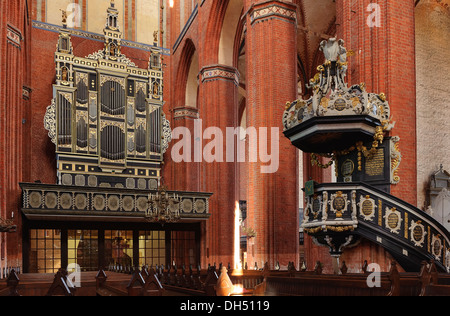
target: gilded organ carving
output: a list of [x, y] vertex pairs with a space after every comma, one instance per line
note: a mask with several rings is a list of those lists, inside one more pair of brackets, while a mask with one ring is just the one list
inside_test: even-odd
[[[111, 187], [119, 186], [126, 187], [131, 178], [135, 177], [133, 186], [137, 186], [139, 180], [150, 178], [158, 183], [164, 154], [171, 139], [170, 123], [166, 119], [162, 109], [163, 105], [162, 91], [163, 81], [163, 72], [160, 64], [162, 49], [154, 45], [149, 48], [148, 69], [140, 68], [120, 51], [122, 35], [117, 23], [119, 13], [112, 2], [107, 12], [106, 23], [104, 31], [104, 48], [85, 57], [74, 56], [73, 52], [70, 32], [64, 25], [60, 32], [55, 58], [57, 79], [54, 85], [54, 97], [52, 103], [48, 108], [45, 118], [45, 127], [49, 132], [49, 136], [55, 144], [58, 158], [58, 177], [60, 181], [80, 175], [86, 178], [78, 183], [94, 183], [88, 181], [88, 176], [102, 176]], [[144, 189], [150, 189], [147, 184]]]

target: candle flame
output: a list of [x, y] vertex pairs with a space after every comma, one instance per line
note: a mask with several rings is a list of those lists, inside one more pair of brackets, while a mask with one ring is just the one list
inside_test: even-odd
[[242, 295], [244, 293], [244, 289], [242, 285], [235, 285], [233, 289], [233, 295]]

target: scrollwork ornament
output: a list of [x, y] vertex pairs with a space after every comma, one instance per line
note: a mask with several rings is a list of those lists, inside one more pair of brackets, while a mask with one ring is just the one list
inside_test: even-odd
[[87, 56], [86, 57], [86, 58], [96, 60], [101, 59], [105, 59], [105, 54], [104, 50], [100, 50], [98, 51], [93, 53]]
[[368, 195], [364, 197], [362, 195], [360, 198], [360, 202], [358, 203], [360, 211], [360, 216], [364, 218], [365, 221], [372, 221], [375, 217], [375, 209], [377, 208], [375, 200], [371, 198]]
[[441, 260], [441, 258], [443, 251], [444, 246], [442, 244], [441, 237], [438, 233], [438, 235], [434, 235], [433, 233], [432, 242], [432, 252], [436, 260]]
[[51, 105], [47, 107], [46, 113], [44, 119], [44, 128], [48, 131], [48, 135], [52, 142], [56, 145], [57, 145], [56, 124], [56, 101], [53, 97]]
[[420, 220], [416, 222], [415, 221], [411, 221], [410, 232], [411, 230], [411, 240], [415, 245], [417, 247], [423, 247], [427, 233], [425, 229], [425, 227]]
[[344, 192], [340, 191], [335, 194], [332, 194], [329, 203], [331, 211], [335, 213], [336, 215], [336, 219], [342, 219], [345, 212], [347, 212], [349, 204], [351, 203], [348, 199], [348, 195], [343, 193]]
[[312, 198], [311, 196], [307, 196], [305, 200], [306, 202], [306, 207], [304, 211], [303, 225], [304, 225], [309, 222], [310, 218], [310, 214], [312, 213]]
[[[106, 59], [105, 49], [102, 49], [87, 56], [86, 58], [89, 59], [97, 60], [102, 59]], [[130, 67], [137, 67], [135, 63], [134, 63], [127, 57], [123, 54], [119, 54], [121, 55], [117, 58], [117, 62], [122, 63]]]
[[387, 208], [386, 207], [385, 217], [384, 215], [385, 221], [385, 225], [391, 232], [392, 233], [399, 234], [401, 228], [401, 224], [403, 221], [402, 214], [395, 207], [391, 209]]
[[399, 174], [398, 176], [399, 169], [402, 159], [402, 155], [399, 149], [399, 147], [400, 137], [396, 136], [391, 138], [391, 184], [398, 184], [401, 180]]
[[[344, 40], [331, 39], [322, 41], [320, 45], [320, 49], [324, 54], [326, 60], [325, 63], [317, 68], [317, 74], [306, 84], [307, 88], [312, 90], [313, 94], [308, 100], [299, 100], [287, 104], [283, 118], [284, 129], [287, 130], [305, 122], [314, 117], [350, 115], [368, 115], [380, 121], [383, 126], [383, 130], [388, 132], [392, 130], [396, 123], [391, 123], [391, 111], [385, 93], [376, 94], [367, 92], [364, 83], [358, 85], [354, 85], [348, 88], [347, 78], [348, 64], [348, 57], [352, 56], [353, 52], [349, 55], [345, 46]], [[293, 105], [302, 102], [311, 105], [311, 111], [305, 109], [300, 111], [293, 109]]]
[[322, 219], [323, 221], [327, 221], [328, 219], [328, 192], [324, 191], [323, 194], [323, 201], [322, 210], [323, 214], [322, 215]]
[[445, 254], [446, 264], [447, 272], [450, 273], [450, 248], [445, 250]]
[[166, 118], [166, 116], [167, 115], [163, 114], [163, 131], [162, 148], [162, 152], [163, 154], [166, 153], [167, 149], [169, 148], [169, 144], [172, 140], [172, 131], [170, 123]]

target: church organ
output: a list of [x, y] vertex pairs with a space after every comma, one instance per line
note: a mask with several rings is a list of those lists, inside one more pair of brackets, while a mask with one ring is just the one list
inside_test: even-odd
[[156, 44], [150, 47], [150, 56], [147, 69], [138, 68], [131, 60], [121, 53], [121, 40], [122, 36], [117, 23], [118, 12], [113, 3], [107, 13], [106, 26], [104, 30], [105, 48], [86, 57], [79, 57], [74, 55], [70, 32], [65, 26], [61, 30], [55, 55], [56, 71], [56, 82], [54, 86], [54, 98], [44, 120], [50, 137], [56, 146], [58, 165], [58, 182], [62, 185], [124, 187], [131, 189], [155, 189], [159, 185], [161, 164], [171, 136], [170, 125], [162, 111], [163, 101], [163, 73], [161, 60], [162, 50]]

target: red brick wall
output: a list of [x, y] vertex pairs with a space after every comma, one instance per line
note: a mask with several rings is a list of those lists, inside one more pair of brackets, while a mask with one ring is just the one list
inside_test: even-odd
[[[23, 168], [25, 167], [28, 142], [25, 138], [29, 133], [29, 122], [23, 120], [28, 118], [29, 101], [24, 99], [22, 92], [24, 86], [30, 87], [29, 59], [28, 58], [30, 50], [29, 44], [30, 26], [31, 21], [27, 19], [26, 4], [24, 0], [17, 1], [1, 1], [0, 6], [0, 106], [0, 142], [2, 149], [0, 153], [0, 216], [4, 219], [13, 219], [18, 228], [17, 233], [1, 234], [0, 239], [0, 268], [7, 267], [16, 267], [21, 265], [21, 251], [22, 247], [21, 238], [20, 195], [19, 183], [27, 179], [27, 174]], [[11, 36], [14, 32], [18, 37]], [[8, 35], [8, 29], [13, 32]]]
[[[412, 204], [417, 206], [417, 162], [416, 117], [416, 84], [415, 61], [415, 18], [414, 9], [415, 0], [397, 1], [393, 0], [363, 1], [337, 0], [337, 9], [338, 37], [345, 39], [347, 48], [355, 51], [356, 55], [350, 58], [349, 69], [349, 80], [353, 85], [365, 82], [368, 91], [376, 93], [385, 92], [390, 105], [393, 118], [397, 123], [391, 135], [401, 137], [400, 148], [403, 157], [399, 174], [402, 182], [391, 187], [392, 194]], [[380, 27], [369, 27], [367, 21], [371, 12], [367, 11], [369, 4], [374, 2], [380, 6]]]
[[[201, 179], [200, 190], [215, 193], [210, 202], [211, 217], [206, 226], [207, 230], [206, 241], [207, 252], [206, 263], [213, 262], [228, 264], [233, 262], [234, 238], [234, 214], [236, 203], [238, 199], [236, 187], [237, 163], [217, 162], [208, 163], [203, 162], [201, 166]], [[226, 127], [233, 127], [236, 123], [238, 110], [235, 106], [237, 102], [237, 88], [233, 82], [229, 80], [217, 80], [215, 81], [205, 82], [200, 85], [199, 104], [199, 110], [203, 119], [203, 131], [209, 127], [219, 127], [225, 136]], [[203, 146], [206, 146], [211, 140], [203, 140]]]
[[[235, 203], [238, 199], [236, 191], [236, 165], [231, 163], [222, 163], [218, 162], [208, 163], [175, 163], [171, 161], [170, 152], [174, 144], [172, 143], [166, 156], [165, 173], [165, 181], [173, 187], [183, 190], [197, 190], [214, 193], [210, 203], [211, 219], [202, 226], [201, 255], [202, 266], [215, 263], [233, 264], [233, 240]], [[186, 84], [194, 52], [198, 54], [199, 62], [198, 74], [203, 67], [217, 65], [218, 57], [218, 45], [220, 36], [221, 26], [225, 13], [227, 1], [208, 1], [199, 7], [197, 16], [177, 47], [172, 52], [164, 78], [169, 85], [178, 89], [170, 89], [165, 96], [171, 116], [172, 127], [188, 127], [194, 139], [194, 124], [192, 119], [187, 117], [174, 119], [173, 110], [185, 107]], [[219, 80], [204, 82], [199, 81], [198, 110], [199, 118], [203, 120], [203, 131], [209, 127], [219, 127], [225, 135], [226, 127], [232, 127], [236, 125], [237, 117], [237, 88], [231, 80]], [[168, 11], [168, 46], [173, 48], [180, 35], [180, 7], [181, 3], [175, 0], [174, 8]], [[202, 148], [208, 144], [211, 140], [204, 140]]]
[[285, 18], [274, 15], [256, 21], [252, 24], [250, 15], [261, 8], [274, 5], [279, 5], [295, 12], [296, 6], [276, 1], [246, 1], [244, 11], [250, 9], [247, 19], [246, 55], [247, 61], [247, 108], [248, 126], [269, 128], [278, 127], [280, 135], [279, 171], [272, 174], [261, 174], [261, 168], [264, 164], [260, 162], [248, 164], [248, 225], [256, 230], [257, 236], [249, 241], [248, 260], [252, 267], [255, 261], [259, 267], [267, 261], [272, 269], [278, 261], [281, 266], [287, 266], [289, 261], [298, 264], [298, 213], [297, 178], [298, 162], [296, 150], [282, 134], [280, 122], [286, 101], [297, 99], [296, 46], [296, 22]]
[[[48, 132], [44, 128], [44, 118], [47, 108], [51, 103], [53, 96], [53, 89], [52, 85], [55, 80], [55, 68], [54, 55], [59, 34], [51, 31], [34, 28], [32, 30], [32, 49], [31, 64], [33, 95], [31, 107], [32, 114], [31, 121], [31, 141], [29, 142], [31, 159], [29, 167], [32, 181], [39, 180], [44, 183], [53, 184], [57, 183], [56, 172], [55, 147], [48, 136]], [[73, 36], [71, 40], [74, 50], [74, 55], [84, 57], [97, 51], [104, 48], [104, 42]], [[121, 52], [131, 59], [138, 67], [147, 69], [150, 53], [142, 50], [126, 47], [122, 47]]]
[[[256, 262], [261, 266], [268, 261], [273, 268], [278, 260], [282, 266], [286, 266], [290, 260], [298, 263], [298, 204], [296, 171], [298, 167], [295, 148], [282, 136], [281, 119], [285, 103], [297, 97], [296, 68], [296, 22], [276, 18], [250, 26], [250, 19], [247, 15], [247, 40], [246, 45], [247, 69], [251, 69], [246, 82], [248, 127], [266, 127], [270, 133], [270, 127], [278, 127], [280, 138], [280, 169], [276, 174], [261, 174], [261, 167], [267, 165], [260, 162], [243, 164], [231, 163], [203, 163], [197, 168], [188, 164], [175, 164], [169, 159], [166, 163], [165, 173], [171, 175], [170, 182], [177, 183], [188, 188], [194, 186], [196, 181], [200, 181], [200, 190], [214, 193], [210, 203], [211, 218], [203, 227], [206, 236], [202, 242], [202, 264], [233, 262], [233, 240], [235, 203], [248, 192], [248, 226], [257, 230], [257, 238], [251, 239], [248, 251], [250, 267]], [[191, 40], [199, 57], [199, 71], [204, 67], [219, 67], [218, 62], [219, 41], [222, 28], [231, 26], [223, 24], [229, 1], [207, 1], [199, 8], [198, 15], [171, 57], [169, 62], [170, 84], [180, 88], [170, 91], [170, 110], [184, 106], [186, 72], [184, 68], [189, 67], [189, 59], [184, 56], [186, 43]], [[225, 127], [238, 127], [240, 122], [237, 87], [232, 80], [218, 80], [203, 82], [200, 76], [199, 91], [199, 115], [203, 122], [203, 129], [212, 126], [221, 128], [225, 135]], [[175, 6], [169, 13], [169, 47], [173, 47], [179, 35], [179, 9], [175, 0]], [[172, 120], [173, 126], [190, 126], [189, 120], [179, 121]], [[295, 11], [295, 6], [275, 1], [275, 3]], [[246, 1], [244, 7], [244, 12], [255, 2]], [[226, 65], [226, 70], [231, 71], [237, 65]], [[280, 41], [280, 34], [287, 35]], [[205, 146], [210, 141], [203, 141]], [[273, 45], [276, 39], [277, 45]]]

